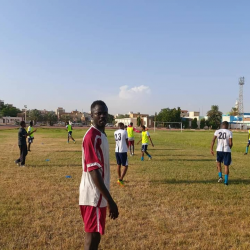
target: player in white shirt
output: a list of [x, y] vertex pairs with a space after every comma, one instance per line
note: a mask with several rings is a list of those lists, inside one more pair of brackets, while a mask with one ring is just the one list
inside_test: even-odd
[[217, 154], [217, 166], [219, 178], [218, 182], [222, 182], [223, 180], [222, 176], [221, 163], [224, 162], [225, 168], [225, 174], [224, 179], [225, 177], [224, 184], [228, 186], [229, 167], [231, 163], [231, 149], [233, 145], [233, 138], [232, 133], [228, 128], [228, 122], [224, 121], [222, 124], [222, 129], [216, 130], [211, 144], [211, 154], [214, 155], [213, 147], [214, 147], [215, 140], [217, 139], [217, 150], [216, 148]]
[[105, 132], [105, 126], [107, 122], [108, 113], [108, 109], [106, 105], [103, 101], [94, 101], [91, 106], [91, 116], [93, 120], [93, 124], [86, 133], [83, 139], [82, 146], [82, 165], [83, 169], [81, 182], [79, 190], [79, 201], [80, 209], [84, 224], [85, 232], [86, 232], [85, 239], [84, 249], [88, 250], [92, 249], [97, 250], [101, 237], [104, 233], [105, 228], [106, 212], [107, 206], [109, 209], [109, 217], [112, 219], [116, 219], [119, 215], [117, 206], [109, 192], [110, 184], [110, 174], [109, 151], [108, 141]]
[[[124, 186], [123, 178], [125, 177], [128, 167], [127, 150], [128, 152], [128, 135], [126, 130], [124, 130], [124, 124], [122, 123], [118, 123], [118, 127], [119, 129], [114, 132], [114, 136], [116, 143], [115, 153], [117, 162], [117, 166], [118, 178], [117, 183], [121, 185], [122, 186]], [[122, 174], [121, 173], [121, 166], [125, 167], [124, 168]]]

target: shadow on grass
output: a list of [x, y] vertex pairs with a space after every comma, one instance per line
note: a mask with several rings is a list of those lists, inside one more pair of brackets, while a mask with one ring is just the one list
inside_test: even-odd
[[27, 167], [33, 167], [37, 168], [44, 167], [80, 167], [81, 169], [82, 165], [80, 164], [53, 164], [50, 163], [41, 165], [36, 164], [32, 165], [27, 165]]
[[160, 150], [161, 151], [168, 150], [166, 151], [173, 150], [184, 150], [182, 149], [177, 149], [173, 148], [169, 149], [163, 148], [164, 149], [154, 148], [150, 148], [149, 151]]
[[[172, 179], [166, 180], [167, 179], [163, 180], [150, 180], [150, 183], [155, 184], [203, 184], [208, 184], [212, 183], [219, 184], [217, 181], [217, 179], [203, 180], [184, 180]], [[234, 184], [239, 184], [250, 185], [250, 179], [230, 179], [229, 177], [229, 185]]]

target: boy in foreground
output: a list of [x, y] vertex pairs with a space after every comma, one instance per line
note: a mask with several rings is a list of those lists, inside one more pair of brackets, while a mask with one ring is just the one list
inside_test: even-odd
[[108, 113], [108, 109], [106, 105], [103, 101], [94, 101], [91, 106], [91, 116], [93, 120], [93, 124], [86, 133], [83, 138], [82, 147], [82, 165], [83, 169], [81, 182], [79, 192], [80, 192], [79, 201], [80, 209], [84, 224], [86, 234], [85, 239], [84, 250], [97, 250], [101, 239], [101, 235], [103, 235], [105, 230], [106, 212], [108, 206], [109, 212], [109, 217], [112, 219], [116, 219], [119, 214], [117, 206], [109, 192], [110, 186], [110, 173], [109, 150], [109, 146], [105, 131], [105, 126], [107, 122]]
[[[115, 153], [117, 162], [117, 168], [118, 178], [117, 183], [121, 185], [122, 186], [124, 186], [123, 178], [125, 177], [128, 167], [127, 153], [128, 149], [128, 135], [126, 130], [124, 130], [124, 124], [122, 123], [118, 123], [118, 127], [119, 129], [114, 132], [114, 135], [116, 143]], [[121, 173], [121, 166], [125, 167], [124, 168], [122, 174]]]
[[216, 148], [217, 154], [217, 166], [219, 178], [218, 181], [219, 183], [223, 182], [222, 174], [221, 163], [224, 162], [225, 168], [225, 172], [224, 179], [225, 177], [224, 184], [228, 186], [229, 167], [231, 163], [231, 149], [233, 145], [233, 139], [232, 133], [228, 128], [228, 123], [229, 122], [225, 121], [222, 124], [222, 129], [216, 130], [211, 144], [211, 154], [214, 155], [213, 147], [214, 147], [215, 140], [217, 139], [217, 150]]
[[27, 136], [29, 136], [33, 134], [37, 130], [34, 130], [31, 132], [26, 133], [28, 132], [25, 129], [26, 125], [25, 121], [21, 121], [20, 126], [18, 133], [18, 144], [20, 151], [20, 156], [15, 162], [18, 166], [23, 167], [25, 167], [25, 160], [28, 152], [27, 149], [27, 145], [26, 140]]
[[154, 147], [154, 145], [151, 138], [149, 133], [148, 130], [147, 131], [144, 125], [140, 127], [142, 127], [142, 133], [141, 131], [142, 136], [141, 140], [138, 141], [137, 146], [142, 140], [142, 144], [141, 153], [142, 151], [141, 157], [141, 161], [144, 161], [144, 152], [149, 158], [150, 161], [152, 159], [151, 155], [147, 152], [147, 149], [149, 141], [150, 140], [152, 146]]

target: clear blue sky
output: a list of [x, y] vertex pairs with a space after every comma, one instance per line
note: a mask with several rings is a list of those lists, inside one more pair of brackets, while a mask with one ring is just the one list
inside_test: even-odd
[[220, 0], [203, 1], [199, 0], [156, 0], [96, 1], [33, 0], [12, 1], [0, 0], [0, 98], [20, 108], [25, 104], [30, 108], [53, 110], [58, 107], [63, 107], [68, 111], [77, 109], [87, 111], [93, 100], [102, 99], [108, 104], [110, 113], [125, 113], [130, 111], [153, 114], [162, 108], [179, 106], [190, 111], [203, 111], [203, 115], [214, 104], [218, 105], [223, 112], [229, 111], [238, 97], [238, 77], [245, 76], [244, 112], [250, 112], [250, 103], [248, 99], [250, 88], [250, 1]]

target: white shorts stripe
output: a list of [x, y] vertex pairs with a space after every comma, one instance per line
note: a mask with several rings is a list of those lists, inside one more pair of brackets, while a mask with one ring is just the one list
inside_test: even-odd
[[96, 207], [96, 211], [97, 223], [97, 231], [100, 232], [100, 228], [99, 219], [99, 212], [98, 207]]

